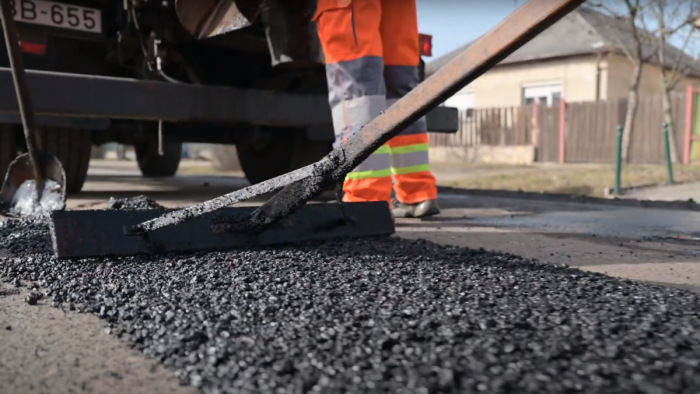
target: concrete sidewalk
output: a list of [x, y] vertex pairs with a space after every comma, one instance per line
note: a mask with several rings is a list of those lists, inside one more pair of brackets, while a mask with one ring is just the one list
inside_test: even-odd
[[680, 184], [643, 188], [632, 190], [620, 197], [623, 198], [662, 201], [687, 201], [692, 199], [697, 202], [700, 201], [700, 182], [689, 182]]

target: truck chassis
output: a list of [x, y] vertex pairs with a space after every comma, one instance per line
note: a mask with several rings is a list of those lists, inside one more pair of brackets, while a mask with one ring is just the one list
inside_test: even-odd
[[[15, 0], [21, 45], [28, 70], [27, 77], [37, 117], [48, 150], [59, 157], [66, 169], [68, 193], [79, 192], [86, 177], [92, 146], [112, 142], [134, 145], [140, 169], [144, 176], [172, 176], [177, 170], [184, 142], [236, 144], [243, 171], [253, 184], [317, 161], [329, 151], [334, 139], [322, 59], [306, 59], [273, 66], [270, 53], [275, 53], [275, 43], [262, 20], [249, 28], [212, 39], [196, 41], [182, 29], [175, 14], [174, 1], [50, 1], [36, 0]], [[22, 150], [23, 142], [7, 58], [4, 49], [0, 57], [0, 104], [0, 173], [4, 173], [7, 163]], [[457, 112], [455, 108], [439, 107], [427, 116], [431, 132], [456, 132]], [[47, 14], [40, 24], [27, 16], [39, 19], [44, 9]], [[79, 27], [64, 28], [71, 21]], [[88, 18], [70, 18], [81, 13]]]

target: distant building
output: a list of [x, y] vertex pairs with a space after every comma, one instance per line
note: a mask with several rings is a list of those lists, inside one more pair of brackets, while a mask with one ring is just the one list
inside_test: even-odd
[[[498, 65], [448, 100], [444, 104], [456, 107], [463, 111], [475, 108], [518, 106], [536, 101], [543, 105], [556, 105], [562, 97], [571, 102], [621, 99], [628, 95], [633, 66], [624, 53], [623, 46], [631, 49], [632, 41], [626, 20], [619, 20], [583, 6], [574, 11], [533, 39]], [[640, 87], [640, 96], [661, 93], [660, 70], [659, 64], [650, 62], [644, 65]], [[681, 54], [682, 60], [691, 70], [687, 77], [678, 84], [677, 89], [683, 89], [689, 84], [700, 86], [700, 67], [687, 54]], [[425, 72], [430, 75], [450, 61], [470, 44], [460, 48], [429, 63]], [[669, 45], [666, 56], [670, 64], [681, 51]], [[653, 48], [645, 46], [645, 52], [650, 53]]]

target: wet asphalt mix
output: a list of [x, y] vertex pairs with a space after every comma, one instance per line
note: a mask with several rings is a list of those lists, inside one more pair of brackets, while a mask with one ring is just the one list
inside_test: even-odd
[[55, 305], [97, 315], [108, 323], [112, 335], [127, 336], [135, 348], [169, 366], [182, 381], [209, 393], [302, 393], [306, 392], [401, 393], [484, 392], [552, 393], [571, 392], [612, 393], [697, 393], [700, 387], [700, 295], [689, 291], [653, 286], [528, 260], [515, 256], [391, 238], [311, 243], [279, 248], [259, 248], [222, 253], [62, 261], [52, 257], [47, 223], [27, 220], [0, 223], [0, 245], [11, 257], [0, 257], [0, 281], [26, 286], [37, 285]]

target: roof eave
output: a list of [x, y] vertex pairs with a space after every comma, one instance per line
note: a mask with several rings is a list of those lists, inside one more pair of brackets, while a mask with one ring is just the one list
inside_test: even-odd
[[[605, 50], [577, 52], [559, 55], [539, 57], [535, 57], [531, 58], [512, 61], [507, 61], [507, 59], [499, 63], [492, 68], [495, 68], [519, 65], [523, 64], [550, 61], [560, 60], [568, 58], [580, 57], [587, 56], [594, 56], [600, 54], [605, 55], [611, 51], [606, 48]], [[432, 75], [439, 70], [426, 74], [428, 76]]]

